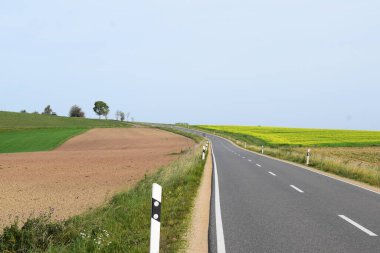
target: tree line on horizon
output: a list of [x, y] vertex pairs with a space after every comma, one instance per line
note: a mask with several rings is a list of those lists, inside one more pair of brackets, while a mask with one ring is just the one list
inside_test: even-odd
[[[110, 111], [109, 106], [103, 101], [96, 101], [94, 104], [93, 110], [99, 117], [100, 120], [102, 116], [107, 120], [108, 119], [108, 115]], [[73, 105], [70, 109], [68, 115], [70, 117], [78, 117], [85, 118], [85, 113], [80, 106], [76, 105]], [[117, 110], [115, 114], [115, 118], [116, 120], [125, 121], [123, 120], [129, 121], [130, 113], [128, 112], [126, 113], [120, 110]], [[57, 114], [55, 113], [50, 105], [47, 105], [41, 113], [43, 115], [48, 115], [57, 116]], [[23, 113], [27, 113], [26, 109], [19, 112]], [[34, 110], [33, 114], [39, 114], [39, 112]], [[134, 121], [134, 119], [132, 116], [131, 120]]]

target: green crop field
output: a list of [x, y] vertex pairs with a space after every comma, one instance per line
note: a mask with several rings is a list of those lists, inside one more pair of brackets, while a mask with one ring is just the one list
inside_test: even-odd
[[258, 145], [277, 146], [307, 146], [311, 147], [315, 146], [322, 147], [353, 147], [376, 146], [380, 146], [380, 131], [368, 131], [346, 130], [311, 129], [299, 128], [264, 127], [256, 126], [217, 126], [203, 125], [197, 127], [201, 129], [215, 131], [229, 135], [241, 140], [247, 139], [247, 141]]
[[58, 146], [68, 139], [74, 136], [82, 133], [92, 128], [113, 127], [127, 127], [130, 125], [119, 121], [109, 120], [105, 120], [78, 118], [58, 117], [60, 116], [43, 115], [23, 113], [5, 112], [0, 111], [0, 153], [26, 152], [51, 150]]

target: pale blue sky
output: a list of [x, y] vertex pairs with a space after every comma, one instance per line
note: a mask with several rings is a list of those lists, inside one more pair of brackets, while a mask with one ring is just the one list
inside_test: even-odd
[[110, 105], [112, 118], [116, 109], [128, 111], [139, 121], [223, 124], [263, 125], [357, 129], [380, 129], [380, 0], [276, 0], [257, 1], [253, 0], [142, 0], [134, 1], [120, 0], [88, 1], [72, 0], [58, 1], [0, 0], [0, 110], [19, 111], [24, 108], [28, 111], [41, 110], [49, 103], [59, 115], [66, 115], [71, 105], [76, 104], [82, 106], [88, 117], [96, 117], [91, 108], [95, 100], [104, 100]]

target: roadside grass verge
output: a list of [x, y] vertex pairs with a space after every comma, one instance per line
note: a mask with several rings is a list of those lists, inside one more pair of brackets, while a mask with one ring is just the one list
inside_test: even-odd
[[0, 236], [0, 252], [17, 253], [31, 252], [36, 253], [47, 252], [51, 253], [66, 252], [149, 252], [151, 197], [151, 188], [153, 183], [157, 183], [163, 186], [161, 229], [161, 252], [178, 252], [186, 247], [186, 233], [190, 225], [191, 211], [201, 179], [205, 163], [200, 157], [201, 149], [198, 145], [197, 149], [190, 150], [170, 165], [151, 175], [147, 175], [133, 188], [126, 192], [120, 193], [115, 196], [104, 206], [91, 210], [86, 213], [64, 221], [51, 222], [48, 216], [44, 216], [34, 219], [30, 219], [23, 225], [19, 227], [16, 223], [6, 228]]
[[[315, 155], [312, 154], [309, 166], [316, 168], [322, 171], [328, 172], [344, 177], [348, 178], [368, 184], [373, 186], [380, 187], [380, 167], [378, 166], [371, 167], [365, 166], [360, 166], [362, 167], [352, 165], [344, 161], [331, 157], [327, 156]], [[302, 153], [294, 150], [291, 148], [269, 148], [265, 148], [265, 154], [271, 156], [281, 159], [286, 160], [305, 165], [306, 161], [306, 152]], [[258, 146], [248, 145], [246, 149], [260, 153], [262, 148]], [[244, 143], [235, 141], [235, 143], [244, 148]]]
[[[368, 184], [373, 186], [380, 187], [380, 164], [376, 161], [370, 164], [368, 163], [354, 163], [348, 158], [351, 157], [355, 154], [350, 153], [349, 148], [347, 149], [348, 154], [344, 157], [340, 158], [336, 156], [329, 155], [329, 152], [313, 152], [313, 148], [309, 166], [320, 170]], [[200, 127], [194, 127], [196, 129], [212, 133], [223, 137], [230, 140], [239, 146], [258, 153], [261, 153], [261, 145], [265, 145], [245, 134], [234, 133], [230, 133], [227, 131], [222, 130], [222, 131]], [[288, 147], [280, 146], [271, 147], [265, 146], [265, 154], [277, 158], [305, 165], [306, 161], [306, 149], [305, 147], [302, 153], [301, 148], [289, 146]], [[362, 151], [359, 155], [365, 159]], [[338, 149], [341, 151], [344, 147]], [[372, 153], [370, 157], [374, 157]], [[322, 150], [324, 148], [317, 148]], [[330, 146], [329, 149], [333, 149]]]

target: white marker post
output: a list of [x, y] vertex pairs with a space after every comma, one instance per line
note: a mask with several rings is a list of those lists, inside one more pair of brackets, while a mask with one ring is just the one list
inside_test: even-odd
[[206, 146], [203, 146], [202, 156], [202, 160], [205, 160], [206, 150]]
[[262, 144], [261, 149], [261, 153], [264, 154], [264, 146]]
[[306, 160], [306, 165], [309, 165], [310, 160], [310, 156], [311, 152], [310, 154], [311, 150], [309, 149], [308, 148]]
[[161, 209], [162, 191], [162, 187], [154, 182], [152, 189], [152, 201], [151, 222], [151, 226], [150, 247], [150, 253], [159, 253], [160, 243], [160, 233], [161, 213]]

